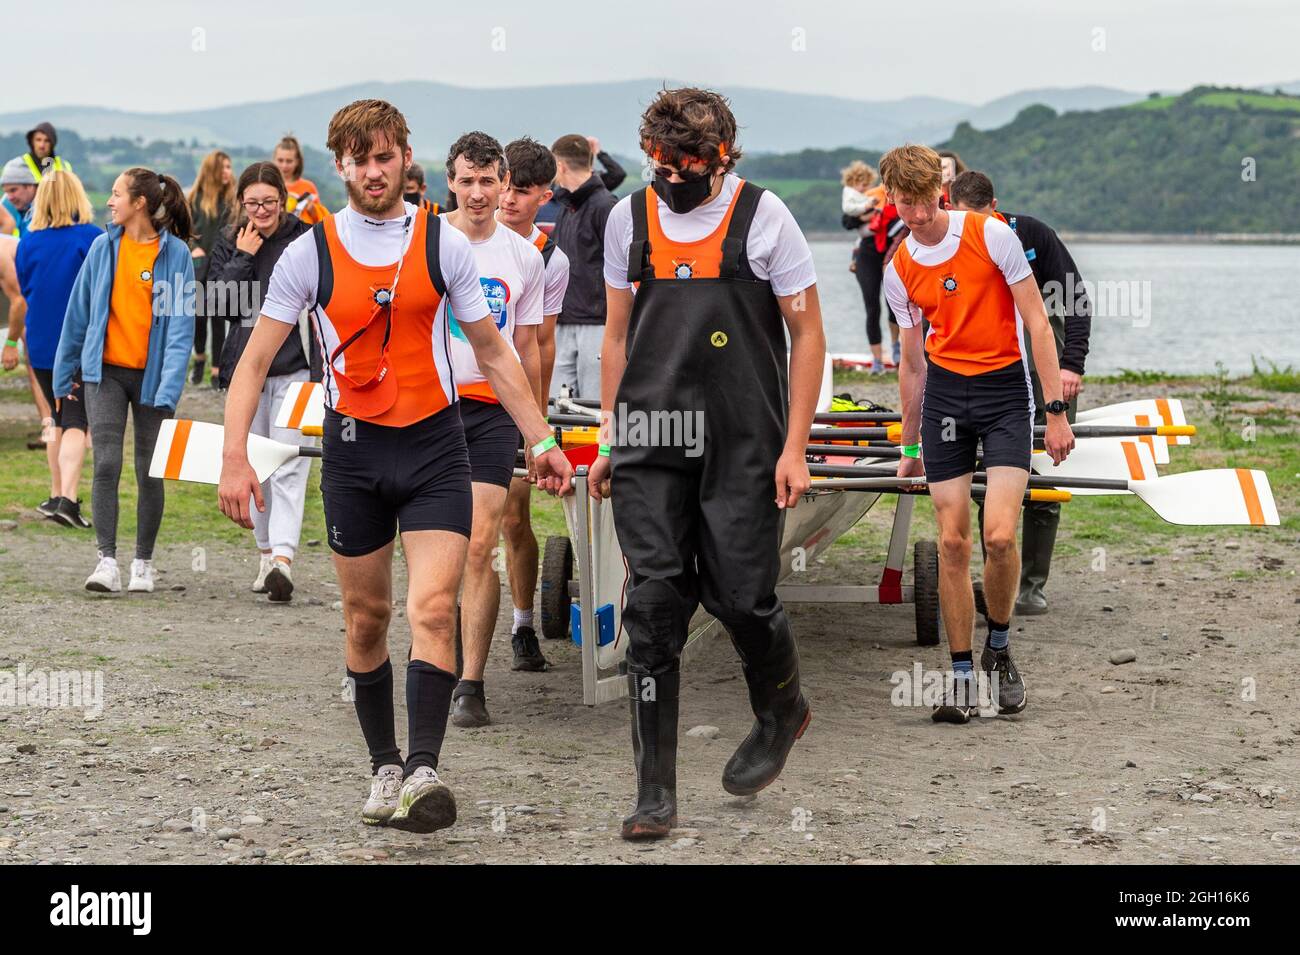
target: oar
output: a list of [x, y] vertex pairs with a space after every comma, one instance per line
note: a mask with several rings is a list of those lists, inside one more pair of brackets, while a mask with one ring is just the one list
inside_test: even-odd
[[[1053, 487], [1093, 493], [1134, 493], [1168, 523], [1194, 526], [1231, 525], [1276, 526], [1281, 523], [1267, 477], [1263, 471], [1246, 469], [1210, 469], [1188, 472], [1145, 480], [1086, 478], [1028, 477], [1028, 485], [1032, 488]], [[810, 474], [849, 479], [867, 469], [830, 465], [809, 465]], [[974, 484], [986, 483], [988, 475], [978, 471], [972, 478]], [[924, 482], [924, 478], [908, 480]]]
[[[224, 437], [224, 426], [216, 424], [180, 419], [168, 419], [162, 423], [149, 471], [150, 477], [216, 485], [220, 483]], [[265, 481], [282, 465], [298, 457], [321, 457], [321, 449], [312, 447], [301, 447], [282, 443], [251, 433], [248, 437], [248, 459], [260, 481]]]
[[[904, 478], [883, 476], [867, 478], [831, 478], [813, 481], [811, 491], [833, 490], [842, 491], [870, 491], [885, 493], [930, 494], [923, 478]], [[1071, 500], [1071, 492], [1050, 488], [1028, 488], [1022, 502], [1046, 502], [1063, 503]], [[983, 500], [987, 490], [981, 485], [976, 484], [971, 487], [971, 497], [975, 500]]]
[[[1079, 411], [1077, 415], [1078, 424], [1099, 423], [1118, 417], [1123, 418], [1140, 415], [1146, 417], [1148, 424], [1182, 425], [1187, 423], [1182, 401], [1178, 399], [1154, 398], [1129, 401]], [[1173, 443], [1182, 444], [1190, 443], [1190, 438], [1186, 436], [1177, 436]]]
[[322, 385], [312, 382], [294, 382], [289, 385], [277, 413], [274, 423], [276, 427], [301, 431], [306, 436], [317, 436], [322, 435], [325, 409]]

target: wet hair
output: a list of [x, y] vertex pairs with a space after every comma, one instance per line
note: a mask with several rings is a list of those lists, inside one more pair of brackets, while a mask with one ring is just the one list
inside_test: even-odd
[[473, 131], [463, 135], [454, 142], [448, 152], [446, 163], [447, 177], [451, 180], [455, 179], [455, 160], [462, 155], [472, 167], [483, 168], [495, 165], [499, 178], [504, 180], [506, 172], [506, 164], [504, 152], [498, 140], [481, 131]]
[[882, 157], [879, 167], [880, 176], [887, 193], [893, 199], [928, 201], [942, 194], [942, 186], [940, 156], [931, 148], [923, 145], [908, 144], [891, 150]]
[[132, 167], [123, 173], [127, 180], [127, 192], [132, 201], [142, 197], [145, 201], [145, 211], [156, 228], [160, 231], [164, 229], [183, 241], [190, 241], [193, 231], [191, 211], [182, 188], [175, 178], [141, 167]]
[[346, 154], [359, 159], [368, 155], [372, 151], [377, 135], [384, 134], [398, 150], [404, 153], [409, 140], [409, 128], [403, 115], [393, 104], [377, 99], [356, 100], [337, 111], [330, 121], [327, 137], [327, 147], [334, 154], [336, 161], [341, 161]]
[[529, 137], [523, 137], [508, 144], [505, 148], [505, 156], [510, 173], [511, 185], [518, 189], [527, 189], [535, 186], [550, 187], [555, 177], [557, 168], [554, 154], [540, 143]]
[[678, 167], [695, 162], [706, 162], [712, 170], [720, 167], [726, 172], [733, 170], [742, 154], [736, 143], [737, 125], [728, 100], [719, 94], [706, 89], [686, 87], [677, 89], [662, 89], [643, 114], [639, 132], [643, 150], [658, 161]]
[[949, 186], [949, 202], [954, 205], [960, 204], [970, 209], [983, 209], [991, 205], [995, 197], [994, 185], [988, 176], [979, 171], [969, 170], [957, 176]]

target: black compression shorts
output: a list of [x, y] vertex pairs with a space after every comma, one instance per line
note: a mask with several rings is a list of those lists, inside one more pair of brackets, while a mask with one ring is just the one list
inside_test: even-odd
[[52, 383], [53, 369], [32, 368], [32, 371], [47, 402], [50, 406], [56, 427], [67, 429], [78, 429], [84, 432], [88, 430], [87, 418], [82, 380], [79, 374], [74, 377], [74, 399], [65, 397], [58, 402], [59, 406], [55, 411], [56, 402]]
[[973, 376], [960, 375], [929, 361], [922, 404], [921, 427], [922, 456], [927, 482], [935, 483], [973, 472], [976, 466], [977, 445], [982, 444], [982, 467], [1009, 466], [1029, 470], [1033, 444], [1033, 400], [1025, 365], [1018, 360], [1003, 368]]
[[486, 483], [508, 488], [511, 482], [521, 438], [520, 433], [509, 413], [500, 404], [462, 397], [458, 403], [468, 449], [472, 482]]
[[324, 422], [321, 485], [329, 546], [341, 556], [364, 556], [391, 542], [396, 531], [447, 530], [469, 537], [472, 521], [472, 500], [469, 459], [458, 411], [454, 404], [425, 419], [404, 427], [387, 427], [341, 416], [327, 409]]

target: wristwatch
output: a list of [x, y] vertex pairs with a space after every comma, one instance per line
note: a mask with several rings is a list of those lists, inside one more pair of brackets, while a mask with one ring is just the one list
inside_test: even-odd
[[1067, 402], [1060, 399], [1046, 403], [1045, 407], [1045, 411], [1050, 414], [1061, 414], [1066, 412], [1069, 406]]

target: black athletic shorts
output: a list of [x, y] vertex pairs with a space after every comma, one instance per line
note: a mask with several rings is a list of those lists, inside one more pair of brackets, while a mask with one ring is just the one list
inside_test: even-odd
[[481, 401], [471, 398], [461, 398], [458, 403], [467, 445], [473, 482], [492, 484], [508, 488], [512, 479], [521, 438], [520, 433], [509, 413], [498, 403]]
[[55, 411], [56, 401], [53, 391], [53, 369], [32, 368], [33, 373], [44, 396], [51, 408], [56, 427], [70, 430], [78, 429], [84, 432], [88, 430], [88, 426], [84, 394], [85, 390], [79, 374], [74, 377], [74, 393], [76, 400], [64, 399], [58, 402], [60, 407]]
[[364, 556], [392, 542], [395, 531], [448, 530], [469, 537], [472, 523], [472, 499], [469, 461], [459, 416], [454, 405], [406, 427], [388, 427], [344, 417], [328, 408], [324, 419], [321, 486], [330, 549], [343, 556]]
[[921, 430], [922, 457], [927, 482], [938, 482], [974, 472], [978, 445], [982, 444], [982, 467], [1009, 466], [1029, 470], [1033, 444], [1033, 399], [1025, 367], [1020, 360], [1003, 368], [972, 376], [960, 375], [929, 361], [922, 403]]

